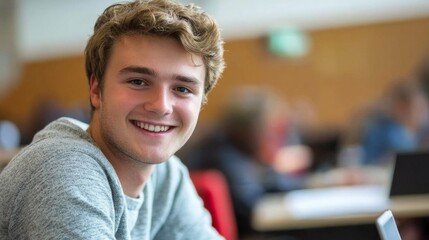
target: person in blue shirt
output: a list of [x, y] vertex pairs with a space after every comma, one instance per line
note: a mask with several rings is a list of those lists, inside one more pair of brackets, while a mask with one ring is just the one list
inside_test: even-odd
[[423, 92], [419, 84], [411, 79], [404, 79], [396, 83], [389, 88], [382, 103], [383, 104], [379, 110], [368, 117], [364, 124], [361, 144], [363, 151], [362, 164], [366, 165], [371, 164], [384, 164], [389, 162], [396, 152], [414, 150], [420, 147], [420, 132], [427, 123], [428, 104]]

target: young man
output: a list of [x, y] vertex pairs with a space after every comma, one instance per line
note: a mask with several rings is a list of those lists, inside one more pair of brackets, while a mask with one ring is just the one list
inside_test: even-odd
[[166, 0], [128, 2], [109, 6], [98, 19], [85, 51], [87, 76], [89, 81], [92, 114], [89, 126], [74, 119], [62, 118], [49, 124], [45, 129], [35, 135], [33, 142], [19, 153], [0, 174], [0, 239], [208, 239], [222, 239], [211, 226], [210, 217], [197, 196], [186, 169], [174, 154], [188, 140], [196, 125], [199, 113], [207, 95], [219, 79], [224, 67], [222, 40], [216, 22], [195, 6], [185, 6]]

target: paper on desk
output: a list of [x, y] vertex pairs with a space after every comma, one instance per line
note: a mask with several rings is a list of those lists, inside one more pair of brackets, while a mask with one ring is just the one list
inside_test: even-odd
[[292, 191], [285, 196], [286, 203], [291, 212], [294, 217], [299, 218], [325, 217], [359, 213], [370, 213], [384, 211], [388, 206], [388, 199], [385, 187], [370, 185], [365, 185], [363, 186], [337, 187], [318, 189], [309, 189]]

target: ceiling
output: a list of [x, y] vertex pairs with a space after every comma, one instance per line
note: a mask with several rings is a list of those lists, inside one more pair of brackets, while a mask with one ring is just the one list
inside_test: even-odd
[[[232, 39], [264, 35], [274, 28], [289, 26], [310, 30], [397, 20], [429, 16], [429, 0], [423, 0], [290, 0], [193, 0], [181, 0], [185, 3], [194, 2], [215, 17], [222, 29], [225, 39]], [[105, 7], [117, 1], [111, 0], [75, 0], [71, 1], [51, 0], [17, 0], [16, 4], [17, 44], [18, 52], [22, 59], [30, 60], [82, 53], [86, 41], [91, 32], [95, 20]]]

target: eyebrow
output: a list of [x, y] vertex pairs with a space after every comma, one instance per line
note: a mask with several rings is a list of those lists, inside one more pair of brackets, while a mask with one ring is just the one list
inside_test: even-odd
[[203, 82], [198, 79], [193, 77], [192, 77], [180, 75], [175, 75], [175, 79], [176, 79], [183, 82], [188, 83], [190, 83], [194, 85], [197, 85], [202, 83]]
[[[120, 70], [121, 75], [122, 74], [127, 73], [135, 73], [144, 74], [155, 77], [159, 75], [155, 70], [146, 67], [136, 66], [129, 66]], [[180, 75], [176, 74], [172, 76], [174, 77], [173, 78], [182, 82], [190, 83], [196, 85], [203, 83], [197, 78], [190, 76]]]
[[137, 66], [129, 66], [120, 70], [120, 72], [121, 74], [126, 73], [137, 73], [144, 74], [152, 76], [157, 76], [157, 73], [153, 70], [149, 68]]

